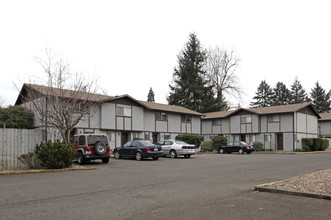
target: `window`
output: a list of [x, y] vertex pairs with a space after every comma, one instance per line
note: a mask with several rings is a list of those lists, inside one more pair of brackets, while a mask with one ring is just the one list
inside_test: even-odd
[[79, 145], [85, 145], [85, 136], [79, 136]]
[[191, 122], [191, 116], [189, 115], [181, 115], [181, 121], [184, 122]]
[[251, 123], [251, 115], [247, 115], [245, 116], [241, 116], [241, 124]]
[[150, 133], [145, 133], [144, 138], [146, 140], [150, 140]]
[[217, 126], [221, 125], [221, 119], [214, 119], [213, 118], [212, 123], [213, 126]]
[[121, 105], [117, 105], [116, 108], [116, 115], [118, 116], [131, 117], [131, 107], [129, 106]]
[[156, 112], [156, 120], [167, 121], [167, 113], [163, 112]]
[[165, 134], [164, 137], [165, 140], [170, 139], [170, 134]]
[[268, 115], [267, 117], [267, 121], [270, 122], [279, 122], [280, 120], [280, 116], [277, 114], [273, 115]]
[[270, 135], [265, 135], [265, 140], [266, 142], [270, 142]]

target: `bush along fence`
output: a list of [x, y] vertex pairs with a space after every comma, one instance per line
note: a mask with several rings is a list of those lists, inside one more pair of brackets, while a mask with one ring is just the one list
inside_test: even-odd
[[44, 141], [44, 131], [39, 129], [15, 129], [1, 128], [0, 131], [0, 171], [20, 169], [30, 168], [25, 164], [18, 159], [21, 155], [31, 153], [29, 152], [34, 152], [36, 145], [43, 141]]
[[303, 138], [302, 141], [302, 150], [305, 151], [322, 151], [326, 150], [329, 146], [329, 141], [328, 139], [318, 138]]

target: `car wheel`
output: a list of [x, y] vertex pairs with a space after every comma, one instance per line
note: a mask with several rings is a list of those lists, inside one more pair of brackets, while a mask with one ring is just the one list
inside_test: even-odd
[[184, 155], [185, 158], [190, 158], [191, 155]]
[[80, 152], [78, 152], [77, 159], [79, 165], [85, 164], [85, 156]]
[[137, 152], [135, 157], [137, 161], [139, 161], [143, 159], [142, 153], [141, 152]]
[[175, 150], [171, 150], [170, 153], [170, 157], [173, 159], [177, 157], [177, 154]]
[[160, 158], [158, 157], [153, 157], [153, 160], [158, 160]]
[[243, 149], [239, 149], [238, 153], [241, 154], [243, 154]]
[[115, 151], [114, 156], [115, 159], [120, 159], [121, 157], [119, 152], [117, 151]]
[[97, 142], [94, 147], [94, 150], [96, 154], [101, 155], [105, 154], [107, 150], [107, 146], [106, 148], [105, 144], [101, 143], [102, 142]]
[[250, 154], [252, 152], [247, 152], [245, 153]]
[[108, 163], [109, 162], [109, 158], [102, 158], [102, 162], [104, 163]]
[[221, 148], [220, 150], [219, 148], [219, 153], [222, 154], [226, 153], [223, 151], [225, 150]]

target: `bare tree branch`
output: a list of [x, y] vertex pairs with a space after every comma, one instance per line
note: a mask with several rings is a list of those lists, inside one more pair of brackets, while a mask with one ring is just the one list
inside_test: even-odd
[[96, 79], [89, 80], [79, 73], [72, 73], [67, 62], [52, 55], [50, 50], [46, 48], [46, 59], [35, 58], [35, 60], [42, 68], [46, 76], [42, 85], [28, 84], [27, 86], [29, 96], [28, 98], [40, 121], [46, 127], [55, 127], [59, 132], [64, 140], [69, 143], [72, 130], [84, 117], [89, 117], [95, 113], [91, 110], [100, 105], [100, 95], [96, 95], [97, 89], [98, 87]]
[[240, 60], [236, 54], [232, 51], [228, 51], [224, 49], [217, 47], [214, 48], [208, 48], [206, 51], [206, 58], [205, 69], [207, 78], [212, 86], [213, 86], [217, 95], [218, 100], [222, 102], [224, 99], [224, 93], [234, 96], [236, 98], [240, 98], [243, 93], [244, 93], [240, 85], [239, 80], [235, 72], [239, 65]]

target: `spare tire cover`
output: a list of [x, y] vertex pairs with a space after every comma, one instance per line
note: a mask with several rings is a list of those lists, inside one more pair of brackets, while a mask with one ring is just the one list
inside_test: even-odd
[[107, 148], [103, 143], [99, 142], [97, 142], [94, 147], [94, 150], [96, 154], [101, 155], [105, 154], [107, 150]]

